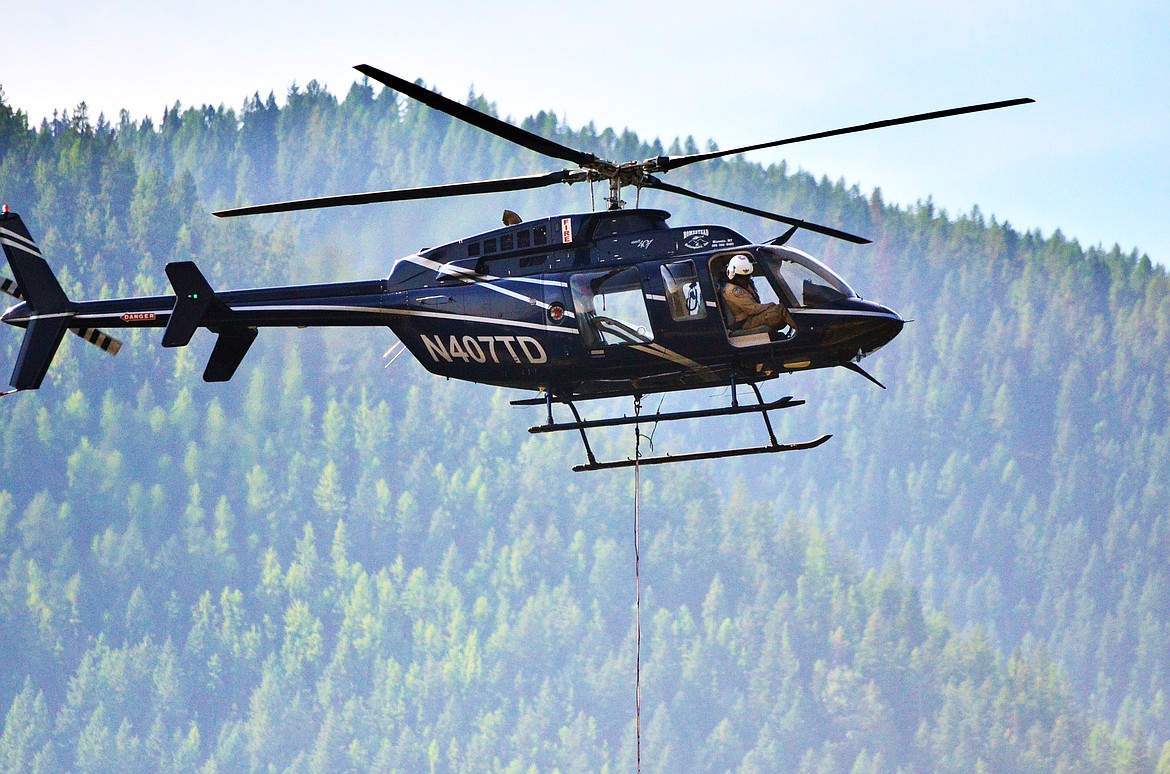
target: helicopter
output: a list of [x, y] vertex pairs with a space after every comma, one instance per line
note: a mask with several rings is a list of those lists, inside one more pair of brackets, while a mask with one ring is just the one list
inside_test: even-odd
[[[906, 322], [893, 309], [860, 297], [833, 269], [787, 242], [802, 230], [862, 245], [871, 240], [839, 229], [727, 201], [665, 182], [658, 176], [687, 165], [771, 147], [1030, 103], [1026, 98], [952, 108], [724, 150], [615, 163], [536, 134], [364, 63], [355, 68], [369, 79], [519, 146], [577, 166], [542, 174], [294, 200], [216, 211], [217, 218], [525, 190], [563, 184], [608, 183], [606, 209], [527, 220], [506, 209], [502, 227], [398, 258], [384, 279], [226, 291], [213, 289], [194, 261], [171, 262], [164, 267], [174, 295], [85, 301], [69, 300], [19, 215], [4, 208], [0, 215], [0, 242], [16, 280], [3, 279], [0, 289], [22, 301], [0, 316], [1, 321], [26, 330], [6, 395], [39, 387], [67, 330], [113, 355], [122, 347], [105, 329], [163, 327], [162, 347], [185, 347], [201, 327], [217, 336], [202, 378], [209, 382], [230, 381], [262, 327], [386, 326], [427, 370], [440, 376], [539, 393], [511, 401], [514, 406], [545, 406], [547, 421], [528, 429], [533, 433], [578, 431], [588, 461], [572, 469], [582, 471], [811, 449], [832, 436], [791, 443], [778, 442], [768, 413], [804, 404], [791, 396], [765, 402], [759, 385], [782, 374], [821, 368], [845, 367], [884, 387], [858, 364], [897, 336]], [[766, 445], [598, 461], [586, 434], [590, 429], [756, 413], [762, 418], [769, 440]], [[666, 210], [625, 206], [622, 189], [658, 189], [788, 225], [784, 234], [759, 244], [722, 225], [670, 226]], [[639, 415], [644, 395], [712, 387], [730, 387], [730, 404], [703, 409]], [[782, 306], [790, 325], [743, 327], [725, 301], [726, 285], [736, 273], [760, 304]], [[583, 420], [577, 401], [633, 396], [635, 414]], [[553, 404], [567, 406], [573, 421], [554, 422]], [[747, 386], [756, 402], [739, 402], [738, 389]]]

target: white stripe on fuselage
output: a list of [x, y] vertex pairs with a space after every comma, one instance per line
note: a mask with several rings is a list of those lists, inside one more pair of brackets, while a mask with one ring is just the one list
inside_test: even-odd
[[789, 312], [796, 315], [806, 315], [811, 314], [845, 316], [872, 317], [879, 317], [894, 320], [901, 319], [895, 314], [874, 311], [852, 310], [837, 310], [810, 308], [790, 308]]
[[[547, 311], [551, 306], [542, 300], [519, 293], [494, 283], [506, 280], [535, 284], [566, 287], [567, 283], [533, 278], [503, 278], [491, 275], [478, 275], [465, 268], [442, 263], [415, 254], [406, 257], [405, 259], [429, 269], [446, 274], [452, 278], [468, 284], [480, 286], [531, 305], [535, 305]], [[568, 310], [564, 310], [564, 317], [574, 318], [574, 314]], [[465, 273], [474, 275], [472, 276], [461, 276]]]
[[64, 312], [41, 314], [34, 314], [24, 318], [14, 318], [7, 321], [13, 323], [34, 321], [40, 319], [48, 319], [68, 317], [74, 316], [73, 312], [66, 311]]
[[[517, 327], [561, 333], [578, 334], [578, 329], [570, 326], [557, 326], [514, 320], [507, 320], [478, 316], [429, 311], [360, 306], [308, 304], [287, 304], [283, 305], [242, 305], [228, 308], [233, 312], [241, 313], [256, 312], [345, 312], [403, 316], [416, 316], [440, 319], [447, 319], [508, 327]], [[107, 312], [77, 315], [77, 319], [100, 319], [119, 315], [115, 312]], [[169, 310], [155, 313], [169, 314]]]

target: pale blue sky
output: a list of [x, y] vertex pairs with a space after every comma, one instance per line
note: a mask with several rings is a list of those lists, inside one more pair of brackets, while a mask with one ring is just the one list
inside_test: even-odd
[[764, 163], [784, 157], [791, 165], [871, 190], [880, 185], [887, 202], [908, 204], [929, 196], [953, 214], [975, 206], [1022, 229], [1060, 230], [1087, 245], [1134, 247], [1170, 264], [1170, 4], [1163, 0], [1105, 3], [988, 1], [982, 3], [910, 2], [620, 2], [613, 0], [567, 4], [516, 0], [404, 3], [337, 0], [331, 3], [209, 0], [184, 4], [145, 0], [99, 2], [4, 2], [5, 43], [0, 48], [0, 82], [9, 103], [36, 119], [86, 100], [94, 117], [127, 108], [134, 117], [159, 116], [166, 104], [223, 104], [238, 108], [253, 91], [282, 98], [290, 84], [318, 80], [342, 96], [356, 75], [349, 66], [365, 61], [410, 79], [418, 78], [461, 100], [472, 85], [515, 119], [548, 108], [573, 123], [633, 129], [646, 139], [686, 136], [728, 147], [958, 105], [1030, 95], [1035, 105], [812, 143], [749, 156]]

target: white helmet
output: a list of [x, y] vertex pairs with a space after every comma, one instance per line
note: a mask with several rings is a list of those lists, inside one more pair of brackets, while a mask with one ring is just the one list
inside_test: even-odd
[[741, 254], [737, 254], [732, 257], [727, 266], [727, 276], [729, 280], [734, 279], [736, 275], [749, 275], [753, 274], [754, 269], [751, 261], [748, 256]]

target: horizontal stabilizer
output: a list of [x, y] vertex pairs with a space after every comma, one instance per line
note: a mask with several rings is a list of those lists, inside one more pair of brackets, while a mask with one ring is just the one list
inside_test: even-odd
[[165, 270], [175, 291], [176, 297], [175, 306], [163, 335], [162, 347], [177, 347], [186, 346], [212, 309], [216, 307], [215, 311], [227, 311], [226, 307], [217, 299], [213, 290], [193, 261], [168, 263]]
[[219, 299], [194, 262], [172, 262], [166, 266], [166, 271], [176, 295], [175, 305], [165, 331], [162, 343], [164, 347], [187, 346], [198, 327], [207, 327], [219, 334], [203, 376], [204, 380], [210, 382], [224, 382], [231, 379], [257, 336], [257, 329], [230, 323], [234, 312]]
[[206, 367], [203, 377], [206, 382], [225, 382], [230, 380], [257, 336], [257, 329], [232, 325], [221, 330]]

